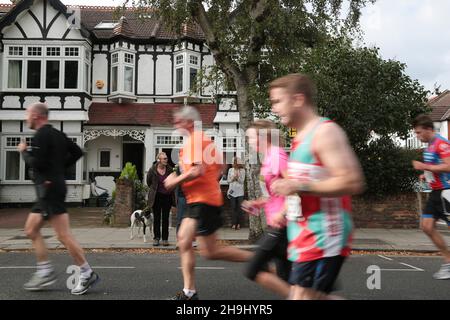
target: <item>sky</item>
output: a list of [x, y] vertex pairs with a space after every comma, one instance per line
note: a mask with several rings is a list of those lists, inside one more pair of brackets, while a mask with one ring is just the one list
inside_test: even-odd
[[[440, 90], [450, 89], [450, 37], [446, 38], [450, 32], [450, 20], [448, 16], [450, 9], [450, 0], [378, 0], [374, 5], [369, 5], [363, 9], [361, 23], [364, 45], [379, 47], [383, 59], [394, 59], [407, 64], [406, 72], [411, 78], [416, 79], [428, 90], [432, 91], [435, 86], [441, 86]], [[62, 0], [64, 4], [93, 5], [93, 0]], [[119, 5], [123, 0], [102, 0], [100, 5]], [[9, 0], [0, 0], [0, 3], [9, 3]]]

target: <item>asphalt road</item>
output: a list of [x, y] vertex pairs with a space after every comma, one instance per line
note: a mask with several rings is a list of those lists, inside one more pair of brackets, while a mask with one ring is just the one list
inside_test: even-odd
[[[47, 290], [42, 292], [28, 292], [22, 289], [23, 283], [27, 281], [34, 269], [34, 256], [30, 253], [0, 253], [0, 300], [20, 299], [35, 300], [56, 300], [63, 299], [86, 300], [111, 299], [116, 300], [165, 300], [182, 288], [182, 279], [178, 254], [165, 254], [105, 253], [88, 253], [88, 259], [101, 277], [101, 281], [85, 296], [73, 296], [68, 292], [66, 281], [72, 275], [66, 272], [71, 260], [65, 253], [52, 253], [51, 258], [59, 275], [59, 281]], [[450, 296], [450, 280], [432, 280], [432, 274], [440, 267], [441, 259], [436, 257], [385, 256], [371, 255], [354, 255], [345, 264], [339, 280], [339, 291], [335, 293], [350, 300], [396, 299], [405, 300], [448, 300]], [[198, 257], [196, 274], [198, 291], [201, 299], [206, 300], [278, 300], [277, 296], [265, 290], [243, 277], [243, 264], [206, 260]], [[377, 266], [381, 270], [367, 273], [369, 266]]]

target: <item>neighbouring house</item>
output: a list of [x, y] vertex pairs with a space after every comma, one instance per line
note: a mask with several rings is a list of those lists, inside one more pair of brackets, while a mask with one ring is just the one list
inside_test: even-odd
[[[433, 121], [436, 132], [448, 140], [450, 136], [450, 93], [449, 89], [445, 91], [438, 95], [439, 96], [434, 96], [429, 99], [428, 104], [431, 107], [432, 111], [430, 115]], [[413, 131], [411, 131], [410, 136], [406, 141], [406, 148], [417, 149], [422, 147], [426, 144], [421, 143], [415, 136]]]
[[[187, 103], [196, 106], [202, 115], [203, 125], [228, 158], [243, 151], [243, 142], [239, 136], [239, 117], [233, 95], [219, 95], [211, 88], [196, 89], [195, 79], [201, 69], [214, 64], [213, 56], [205, 43], [204, 36], [196, 24], [185, 24], [181, 37], [170, 31], [162, 20], [152, 15], [152, 11], [138, 14], [135, 9], [129, 8], [117, 19], [114, 14], [115, 7], [87, 6], [66, 6], [59, 0], [20, 0], [14, 5], [0, 4], [0, 203], [25, 203], [34, 201], [35, 193], [27, 169], [15, 147], [23, 138], [30, 142], [33, 132], [28, 129], [24, 120], [26, 106], [39, 101], [48, 103], [51, 109], [50, 118], [51, 124], [64, 132], [86, 151], [85, 158], [67, 171], [68, 189], [68, 201], [79, 203], [90, 196], [90, 180], [103, 176], [107, 182], [118, 176], [127, 161], [137, 165], [138, 175], [143, 178], [160, 150], [167, 152], [172, 162], [177, 162], [176, 156], [183, 138], [173, 133], [172, 114], [175, 109]], [[112, 186], [106, 186], [111, 193]], [[221, 135], [227, 130], [228, 136]]]

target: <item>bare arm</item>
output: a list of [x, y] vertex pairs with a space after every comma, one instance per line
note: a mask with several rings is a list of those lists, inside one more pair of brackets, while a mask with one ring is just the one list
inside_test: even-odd
[[349, 195], [361, 193], [364, 189], [365, 185], [364, 178], [360, 164], [350, 145], [347, 137], [344, 131], [339, 126], [334, 123], [324, 125], [318, 130], [316, 138], [313, 144], [313, 149], [320, 159], [330, 176], [325, 180], [311, 183], [309, 187], [311, 193], [323, 196], [332, 196]]
[[313, 151], [320, 160], [327, 171], [328, 177], [323, 180], [308, 182], [286, 179], [282, 179], [274, 182], [272, 186], [273, 192], [282, 195], [288, 195], [298, 193], [307, 193], [325, 197], [332, 197], [357, 194], [362, 192], [365, 186], [364, 177], [359, 162], [350, 146], [345, 133], [340, 127], [333, 123], [322, 125], [317, 132], [313, 142]]

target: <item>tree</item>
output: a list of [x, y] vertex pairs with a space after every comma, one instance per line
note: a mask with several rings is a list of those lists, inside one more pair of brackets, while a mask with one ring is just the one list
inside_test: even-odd
[[[341, 0], [176, 0], [128, 0], [136, 7], [153, 9], [152, 13], [161, 15], [165, 22], [171, 25], [174, 30], [181, 30], [184, 24], [194, 22], [198, 24], [204, 33], [206, 41], [218, 67], [233, 84], [236, 89], [241, 129], [246, 130], [254, 118], [254, 107], [255, 95], [260, 93], [260, 83], [268, 79], [259, 77], [261, 69], [270, 68], [270, 79], [283, 74], [295, 57], [303, 54], [306, 48], [310, 48], [321, 42], [330, 33], [350, 32], [356, 30], [361, 13], [361, 8], [368, 3], [372, 3], [376, 0], [350, 0], [346, 2]], [[258, 167], [249, 164], [246, 158], [247, 178], [247, 185], [250, 199], [256, 198], [260, 193], [258, 182]], [[262, 233], [262, 224], [260, 218], [250, 217], [250, 240], [255, 239]], [[348, 9], [343, 8], [348, 4]]]
[[[378, 48], [354, 47], [350, 39], [343, 37], [330, 37], [327, 41], [319, 44], [291, 63], [299, 71], [310, 75], [316, 81], [318, 88], [317, 102], [320, 114], [331, 118], [344, 128], [348, 135], [352, 146], [360, 160], [368, 183], [367, 195], [381, 196], [411, 190], [416, 180], [416, 173], [411, 167], [411, 161], [417, 154], [405, 151], [394, 144], [396, 138], [406, 138], [411, 130], [411, 120], [419, 114], [430, 112], [426, 104], [429, 92], [416, 80], [411, 79], [405, 72], [406, 65], [396, 60], [382, 60]], [[260, 107], [257, 111], [263, 116], [270, 110], [265, 94], [260, 94], [257, 103]]]

